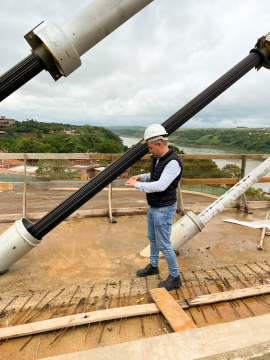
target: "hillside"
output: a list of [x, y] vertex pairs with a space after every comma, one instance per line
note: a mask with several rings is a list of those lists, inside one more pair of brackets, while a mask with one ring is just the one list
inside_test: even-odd
[[[183, 146], [199, 147], [214, 148], [233, 151], [231, 152], [259, 153], [270, 153], [270, 128], [255, 128], [217, 129], [213, 128], [205, 129], [189, 129], [183, 128], [176, 131], [170, 138], [171, 141], [180, 148]], [[143, 135], [145, 128], [141, 127], [110, 127], [111, 131], [120, 136], [139, 137], [140, 139]]]
[[[89, 125], [79, 126], [67, 124], [49, 123], [45, 123], [32, 120], [27, 120], [19, 123], [17, 120], [15, 124], [5, 129], [9, 136], [2, 136], [0, 139], [0, 151], [17, 152], [40, 153], [50, 152], [53, 153], [85, 152], [89, 149], [94, 149], [98, 152], [103, 153], [119, 153], [123, 152], [127, 149], [122, 143], [120, 137], [104, 127], [92, 126]], [[28, 137], [30, 133], [32, 137]]]

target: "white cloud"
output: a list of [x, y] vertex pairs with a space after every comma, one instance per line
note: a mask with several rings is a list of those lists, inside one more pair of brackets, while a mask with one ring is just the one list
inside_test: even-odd
[[[145, 125], [164, 122], [170, 116], [246, 56], [258, 38], [270, 31], [268, 18], [269, 8], [268, 2], [259, 2], [255, 0], [238, 1], [226, 0], [189, 0], [184, 2], [177, 0], [156, 0], [97, 45], [82, 57], [82, 66], [70, 76], [55, 83], [47, 72], [42, 73], [0, 104], [0, 113], [8, 117], [23, 120], [30, 117], [42, 121], [68, 122], [82, 124], [86, 123], [100, 125]], [[257, 74], [254, 69], [187, 123], [185, 127], [226, 127], [245, 126], [256, 127], [269, 125], [269, 117], [268, 102], [270, 89], [269, 82], [270, 72], [262, 68]], [[21, 1], [17, 0], [1, 1], [0, 26], [1, 37], [0, 46], [1, 57], [0, 66], [0, 73], [4, 72], [29, 54], [29, 46], [23, 38], [24, 34], [41, 21], [45, 20], [47, 24], [52, 21], [60, 25], [91, 1], [85, 0], [78, 1], [72, 0], [59, 0], [43, 2], [32, 0]]]

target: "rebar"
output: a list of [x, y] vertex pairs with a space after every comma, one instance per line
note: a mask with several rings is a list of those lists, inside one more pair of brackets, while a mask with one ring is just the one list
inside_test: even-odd
[[270, 284], [268, 280], [262, 275], [257, 272], [247, 264], [244, 265], [246, 266], [252, 271], [259, 277], [261, 276], [262, 280], [266, 282], [268, 284]]
[[83, 312], [85, 312], [86, 311], [86, 307], [89, 301], [89, 299], [92, 293], [95, 286], [95, 285], [94, 283], [90, 290], [88, 295], [84, 304]]
[[5, 315], [5, 311], [9, 305], [12, 305], [10, 304], [20, 296], [16, 295], [3, 309], [0, 314], [0, 318], [7, 316]]
[[128, 306], [130, 302], [130, 298], [131, 294], [134, 281], [134, 279], [132, 279], [131, 282], [130, 289], [128, 297], [128, 304], [127, 304]]
[[[217, 304], [213, 304], [214, 307], [221, 319], [223, 318], [218, 308]], [[205, 281], [204, 283], [207, 290], [208, 294], [212, 294], [211, 293]]]
[[[141, 330], [144, 337], [145, 337], [144, 324], [143, 320], [143, 316], [140, 316], [141, 326]], [[143, 297], [142, 296], [140, 289], [139, 292], [139, 298]]]
[[122, 284], [120, 279], [119, 283], [119, 287], [118, 292], [117, 304], [116, 307], [120, 306], [119, 305], [120, 298], [121, 286]]
[[31, 311], [24, 320], [25, 321], [29, 316], [30, 318], [30, 316], [40, 304], [46, 297], [49, 293], [49, 290], [40, 300]]
[[[229, 288], [230, 292], [231, 291], [230, 284], [228, 287], [226, 284], [219, 274], [216, 269], [213, 269], [214, 273], [215, 271], [216, 273], [219, 278], [221, 282], [222, 285], [224, 283], [227, 288]], [[231, 301], [234, 306], [240, 306], [237, 302], [237, 299], [234, 304], [234, 301]], [[224, 289], [223, 290], [224, 292]], [[236, 305], [235, 304], [236, 302]]]
[[[120, 322], [119, 333], [120, 334], [121, 333], [122, 323], [123, 320], [121, 316]], [[122, 306], [126, 305], [125, 304], [125, 293], [124, 291], [123, 298], [123, 302]]]
[[[251, 313], [254, 317], [255, 315], [255, 313], [253, 311], [248, 305], [244, 299], [240, 299], [240, 300], [246, 307]], [[230, 292], [231, 290], [235, 290], [233, 286], [231, 285], [229, 285]], [[218, 275], [220, 277], [221, 281], [223, 279]], [[215, 270], [217, 274], [219, 273]], [[237, 304], [237, 301], [236, 302]]]
[[26, 323], [28, 323], [39, 314], [55, 299], [57, 297], [65, 290], [65, 288], [63, 289], [57, 294], [46, 303], [39, 311], [26, 321]]
[[[70, 328], [68, 327], [64, 328], [62, 328], [59, 332], [55, 338], [50, 344], [51, 345], [57, 341], [55, 340], [57, 340], [61, 337], [62, 337], [65, 332]], [[73, 311], [72, 314], [73, 315], [75, 314], [79, 306], [84, 305], [84, 303], [86, 299], [85, 297], [83, 298], [81, 298]], [[75, 290], [75, 292], [72, 297], [74, 297], [74, 295], [76, 292]], [[76, 326], [73, 326], [73, 331], [75, 327]], [[78, 289], [77, 287], [76, 291]]]
[[[206, 271], [205, 271], [207, 275], [211, 278], [222, 292], [224, 292], [224, 290], [222, 286], [218, 284], [218, 282]], [[235, 307], [236, 306], [233, 306], [231, 301], [228, 301], [228, 303], [229, 303], [231, 307], [237, 315], [241, 318], [241, 316]]]
[[[189, 313], [194, 323], [197, 325], [197, 323], [195, 319], [192, 314], [191, 309], [187, 309], [187, 310]], [[184, 301], [186, 300], [186, 296], [185, 298], [182, 288], [180, 286], [179, 290], [180, 288], [181, 295]]]
[[[15, 317], [11, 320], [10, 325], [11, 326], [15, 325], [17, 320], [17, 318], [19, 314], [24, 308], [26, 305], [31, 299], [34, 295], [35, 294], [32, 294], [21, 307], [18, 311]], [[16, 322], [15, 320], [16, 318]]]
[[[235, 265], [236, 269], [240, 272], [246, 281], [253, 287], [253, 285], [248, 279], [244, 273]], [[261, 302], [262, 301], [269, 306], [270, 306], [270, 305], [266, 300], [266, 298], [262, 293], [259, 298], [260, 298]]]

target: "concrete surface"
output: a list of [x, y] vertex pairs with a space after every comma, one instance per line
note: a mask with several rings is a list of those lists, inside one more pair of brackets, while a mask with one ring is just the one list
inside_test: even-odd
[[[87, 297], [91, 286], [95, 284], [89, 305], [92, 311], [106, 308], [112, 299], [111, 307], [134, 305], [142, 293], [145, 297], [145, 302], [149, 302], [145, 278], [136, 278], [136, 270], [147, 265], [149, 260], [141, 258], [139, 253], [148, 243], [146, 236], [147, 226], [145, 214], [117, 217], [117, 224], [110, 224], [107, 218], [70, 219], [63, 222], [47, 235], [38, 247], [32, 250], [10, 268], [8, 274], [0, 275], [0, 311], [16, 296], [20, 296], [7, 308], [7, 316], [0, 320], [0, 327], [7, 326], [28, 298], [34, 293], [33, 299], [26, 305], [33, 307], [46, 292], [50, 292], [43, 304], [64, 288], [66, 289], [36, 321], [48, 319], [64, 300], [67, 305], [78, 284], [80, 288], [67, 312], [71, 314], [82, 297]], [[246, 262], [259, 273], [264, 273], [255, 263], [261, 264], [264, 269], [270, 269], [264, 262], [270, 263], [270, 245], [269, 238], [265, 238], [264, 251], [258, 251], [257, 247], [261, 231], [221, 221], [230, 218], [250, 221], [264, 219], [267, 209], [259, 209], [248, 215], [238, 210], [227, 210], [215, 217], [201, 233], [197, 235], [181, 249], [177, 259], [181, 273], [194, 288], [194, 292], [201, 293], [192, 271], [196, 271], [202, 283], [207, 282], [211, 293], [220, 291], [216, 284], [208, 279], [208, 273], [215, 277], [214, 269], [218, 269], [220, 275], [227, 278], [234, 288], [241, 287], [241, 283], [235, 284], [233, 276], [226, 270], [226, 266], [238, 274], [234, 267], [236, 263], [252, 282], [249, 286], [256, 284], [254, 275], [249, 277], [251, 270], [245, 266]], [[141, 329], [141, 318], [123, 320], [121, 335], [120, 333], [120, 321], [111, 323], [112, 331], [104, 330], [101, 343], [98, 342], [102, 326], [98, 324], [92, 326], [86, 343], [85, 338], [87, 327], [80, 327], [67, 331], [61, 339], [51, 346], [50, 345], [56, 335], [52, 333], [37, 335], [23, 351], [19, 351], [27, 339], [11, 339], [0, 347], [0, 359], [28, 360], [34, 358], [42, 358], [92, 349], [102, 346], [113, 345], [142, 338], [152, 338], [158, 344], [166, 329], [170, 332], [169, 325], [156, 316], [144, 316], [144, 336]], [[232, 321], [238, 319], [229, 304], [222, 304], [220, 310], [224, 318], [219, 318], [217, 313], [209, 306], [205, 311], [208, 322], [204, 320], [202, 313], [194, 309], [193, 315], [199, 328], [226, 321], [225, 328]], [[270, 312], [270, 307], [264, 303], [249, 299], [249, 305], [257, 316]], [[160, 259], [160, 275], [163, 281], [167, 276], [168, 271], [165, 259]], [[237, 307], [242, 319], [252, 316], [242, 303]], [[160, 280], [156, 277], [149, 277], [149, 289], [157, 287]], [[185, 283], [182, 289], [184, 298], [190, 297]], [[0, 233], [4, 232], [10, 225], [0, 224]], [[121, 283], [121, 295], [119, 305], [117, 300], [120, 281]], [[226, 343], [220, 349], [230, 351]], [[40, 342], [39, 355], [35, 357], [37, 347]], [[63, 316], [67, 314], [64, 309], [58, 316]], [[212, 353], [199, 354], [206, 357]], [[270, 294], [266, 298], [270, 304]], [[246, 331], [247, 327], [242, 327], [242, 332]], [[208, 338], [206, 345], [211, 346]], [[176, 215], [175, 222], [181, 216]], [[177, 300], [177, 294], [173, 291], [173, 294]], [[98, 298], [98, 302], [93, 301]]]
[[[27, 213], [35, 213], [48, 212], [54, 208], [75, 192], [70, 190], [55, 190], [56, 189], [55, 185], [51, 186], [54, 190], [50, 190], [45, 187], [29, 189], [28, 186], [27, 197]], [[125, 208], [147, 206], [145, 194], [135, 189], [127, 188], [113, 188], [112, 205], [113, 208]], [[7, 190], [0, 193], [0, 214], [22, 214], [23, 208], [23, 189], [19, 190]], [[79, 210], [108, 209], [108, 191], [104, 189], [90, 200], [83, 205]], [[212, 203], [215, 199], [214, 197], [201, 195], [197, 193], [194, 194], [183, 192], [183, 201], [187, 204], [205, 204]], [[40, 183], [32, 183], [36, 185]]]
[[214, 325], [202, 328], [193, 329], [181, 332], [144, 339], [86, 351], [46, 358], [49, 360], [127, 360], [149, 359], [154, 360], [174, 360], [178, 359], [185, 360], [196, 360], [203, 359], [207, 360], [250, 359], [262, 359], [263, 355], [265, 360], [270, 358], [270, 334], [269, 330], [270, 314], [236, 321], [230, 323]]
[[[0, 294], [26, 292], [30, 289], [38, 291], [62, 288], [63, 284], [70, 286], [81, 283], [86, 279], [92, 282], [105, 282], [110, 279], [119, 280], [130, 280], [135, 276], [136, 270], [148, 264], [149, 259], [144, 259], [139, 255], [140, 251], [148, 245], [147, 232], [147, 222], [146, 215], [132, 215], [117, 217], [117, 224], [110, 224], [107, 218], [70, 219], [61, 223], [43, 239], [39, 246], [32, 250], [10, 268], [10, 272], [0, 277]], [[269, 261], [270, 242], [266, 237], [263, 251], [258, 251], [257, 247], [260, 237], [261, 230], [244, 227], [239, 225], [222, 222], [223, 219], [233, 218], [246, 221], [259, 220], [265, 218], [265, 209], [259, 209], [248, 215], [238, 210], [231, 210], [225, 211], [214, 218], [201, 233], [197, 234], [194, 238], [182, 247], [177, 260], [181, 271], [203, 269], [208, 270], [217, 267], [228, 266], [245, 262], [258, 262]], [[160, 270], [162, 278], [167, 277], [168, 271], [165, 259], [160, 259]], [[11, 225], [0, 225], [0, 232], [2, 233]], [[181, 217], [177, 214], [175, 218], [175, 222]]]

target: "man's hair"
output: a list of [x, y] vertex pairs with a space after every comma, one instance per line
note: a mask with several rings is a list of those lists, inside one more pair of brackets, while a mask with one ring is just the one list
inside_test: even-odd
[[155, 145], [159, 142], [163, 143], [164, 146], [165, 144], [165, 147], [168, 143], [168, 141], [166, 140], [159, 139], [157, 140], [151, 141], [149, 142]]

